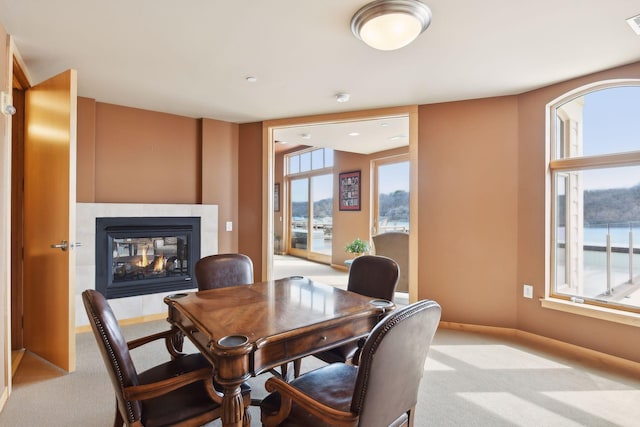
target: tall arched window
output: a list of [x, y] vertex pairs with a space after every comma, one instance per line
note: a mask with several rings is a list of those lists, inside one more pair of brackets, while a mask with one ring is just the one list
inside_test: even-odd
[[549, 168], [551, 176], [551, 232], [550, 238], [551, 258], [550, 296], [579, 303], [603, 306], [620, 310], [640, 312], [640, 81], [625, 81], [605, 82], [572, 92], [550, 106], [549, 110], [550, 138], [551, 142]]

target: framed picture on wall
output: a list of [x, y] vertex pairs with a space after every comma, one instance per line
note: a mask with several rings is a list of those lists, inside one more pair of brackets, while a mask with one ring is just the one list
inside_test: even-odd
[[339, 211], [361, 211], [361, 171], [344, 172], [339, 174]]
[[280, 184], [275, 182], [274, 187], [274, 211], [279, 213], [280, 209]]

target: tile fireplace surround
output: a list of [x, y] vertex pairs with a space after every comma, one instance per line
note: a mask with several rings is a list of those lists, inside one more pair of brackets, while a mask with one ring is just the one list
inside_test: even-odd
[[[101, 217], [201, 217], [201, 257], [218, 253], [218, 205], [136, 204], [84, 203], [77, 203], [76, 212], [77, 241], [83, 244], [76, 249], [76, 269], [75, 312], [76, 327], [81, 327], [89, 324], [82, 301], [81, 294], [85, 289], [95, 289], [95, 240], [96, 218]], [[166, 306], [163, 301], [163, 297], [174, 292], [160, 293], [113, 299], [108, 300], [117, 318], [122, 320], [166, 313]]]

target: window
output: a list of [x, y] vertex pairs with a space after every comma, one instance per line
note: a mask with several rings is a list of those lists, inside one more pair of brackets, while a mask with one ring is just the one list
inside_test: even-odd
[[640, 313], [640, 81], [601, 84], [569, 95], [550, 107], [550, 134], [552, 158], [549, 163], [551, 178], [551, 259], [550, 296], [575, 302]]
[[297, 152], [286, 156], [288, 168], [287, 175], [291, 175], [301, 173], [318, 170], [326, 168], [331, 168], [333, 165], [333, 149], [327, 148], [318, 148], [316, 149], [306, 150], [301, 152]]
[[373, 224], [375, 224], [374, 234], [380, 234], [388, 232], [409, 232], [409, 203], [410, 163], [407, 155], [379, 160], [374, 162], [375, 180], [374, 187], [375, 200]]

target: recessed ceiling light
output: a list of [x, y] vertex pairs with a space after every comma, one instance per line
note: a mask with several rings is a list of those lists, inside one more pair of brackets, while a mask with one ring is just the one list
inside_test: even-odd
[[249, 82], [253, 83], [257, 81], [257, 78], [253, 76], [248, 76], [247, 78], [246, 76], [246, 81]]
[[361, 134], [358, 132], [351, 132], [347, 135], [352, 136], [358, 136]]
[[389, 125], [388, 123], [384, 122], [379, 125], [382, 127], [388, 127]]
[[303, 139], [311, 139], [311, 135], [307, 133], [304, 133], [300, 135], [302, 138]]
[[626, 20], [630, 27], [634, 30], [637, 35], [640, 35], [640, 15], [637, 15]]
[[408, 137], [405, 135], [397, 135], [387, 138], [391, 141], [395, 141], [403, 139], [405, 139]]
[[350, 97], [350, 94], [346, 93], [338, 93], [336, 96], [336, 101], [340, 103], [344, 103], [349, 101]]

